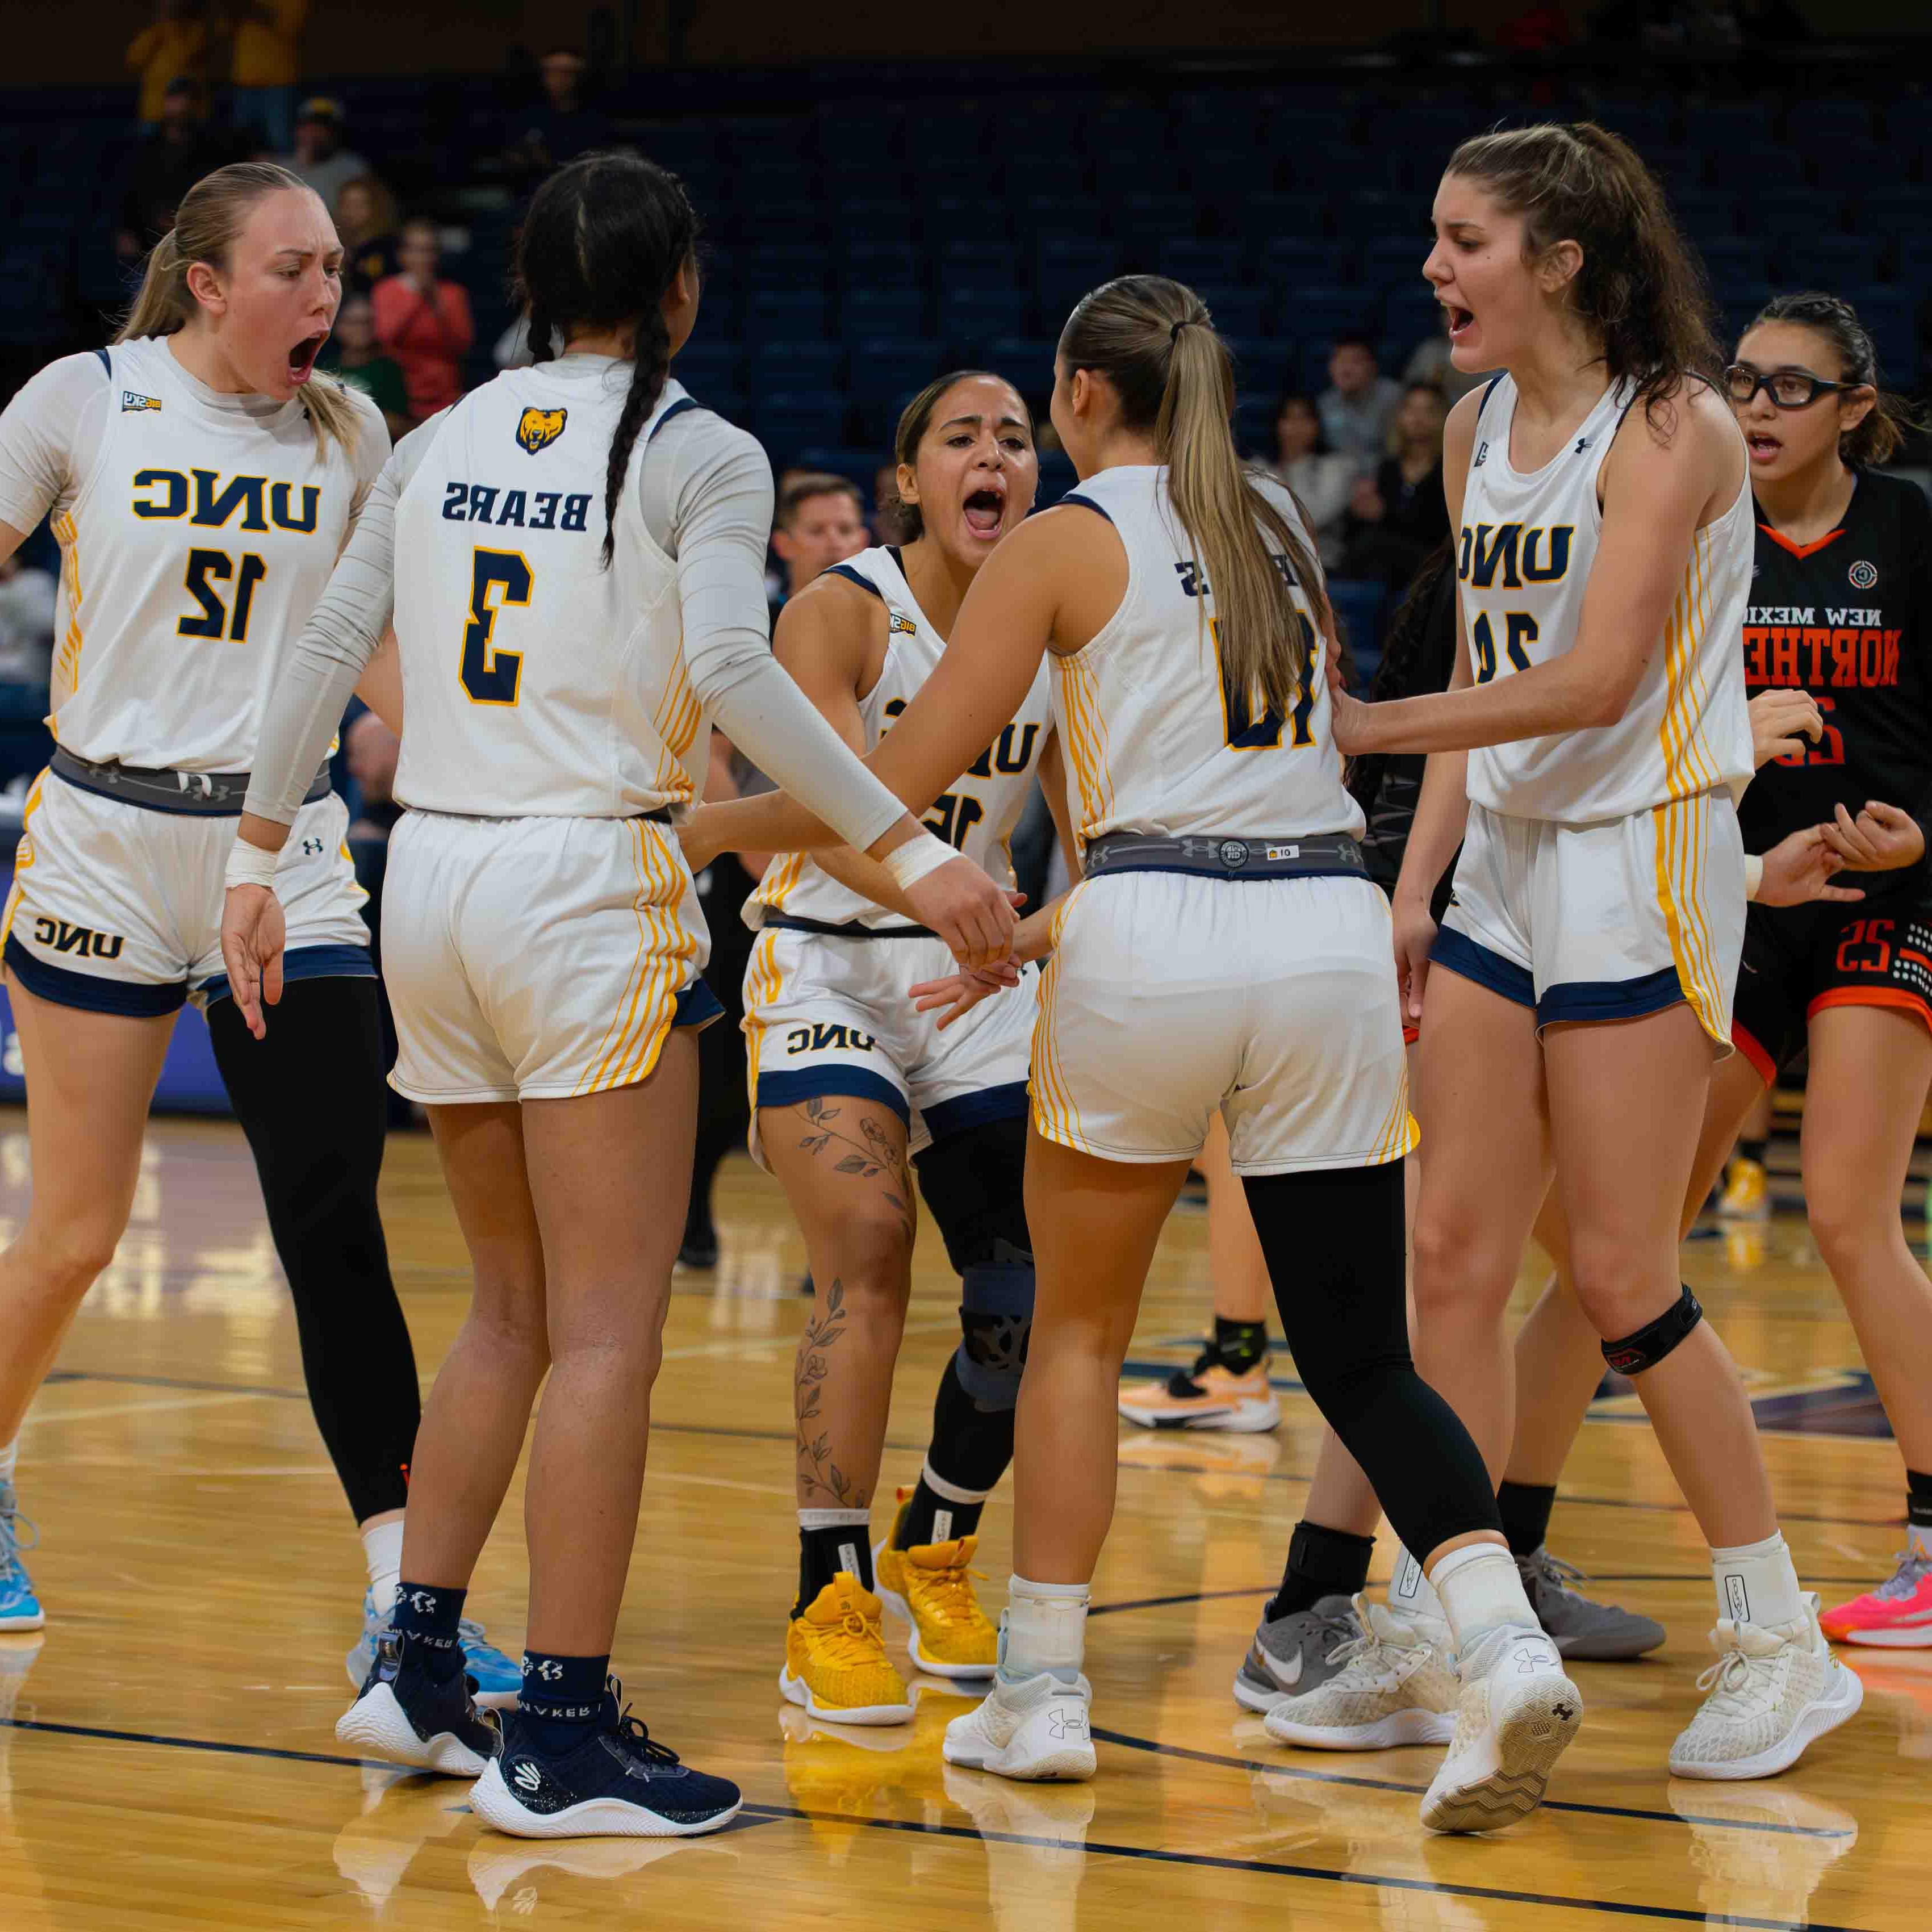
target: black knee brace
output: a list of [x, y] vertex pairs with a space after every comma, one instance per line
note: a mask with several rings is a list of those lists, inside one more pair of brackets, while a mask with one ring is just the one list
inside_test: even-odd
[[1016, 1404], [1030, 1329], [1035, 1274], [1023, 1199], [1025, 1123], [1017, 1118], [980, 1124], [947, 1137], [914, 1156], [922, 1195], [945, 1242], [950, 1260], [962, 1279], [962, 1342], [956, 1358], [958, 1381], [980, 1408], [988, 1411], [1010, 1411]]
[[1602, 1342], [1600, 1352], [1610, 1369], [1628, 1377], [1636, 1376], [1658, 1365], [1679, 1346], [1702, 1319], [1702, 1310], [1688, 1286], [1682, 1286], [1678, 1300], [1660, 1316], [1622, 1340]]

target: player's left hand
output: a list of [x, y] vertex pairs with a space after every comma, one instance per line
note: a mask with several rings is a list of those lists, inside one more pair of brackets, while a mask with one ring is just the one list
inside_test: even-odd
[[941, 1032], [986, 1000], [1019, 983], [1020, 969], [1010, 958], [989, 968], [963, 969], [944, 978], [913, 985], [909, 991], [916, 1010], [922, 1013], [945, 1008], [936, 1024]]
[[256, 885], [237, 885], [226, 889], [220, 934], [221, 950], [232, 996], [249, 1032], [258, 1040], [265, 1036], [266, 1029], [262, 1005], [278, 1004], [282, 994], [286, 928], [283, 907], [274, 890]]
[[1825, 841], [1828, 826], [1807, 826], [1792, 833], [1762, 856], [1762, 872], [1754, 902], [1767, 906], [1784, 907], [1819, 901], [1856, 902], [1864, 898], [1863, 891], [1831, 883], [1844, 867], [1840, 857]]
[[1775, 759], [1802, 753], [1804, 739], [1819, 742], [1822, 733], [1822, 718], [1815, 700], [1808, 692], [1792, 688], [1772, 688], [1761, 692], [1749, 702], [1748, 712], [1754, 740], [1754, 770]]
[[1925, 853], [1924, 835], [1912, 816], [1895, 806], [1878, 801], [1868, 801], [1855, 820], [1842, 802], [1835, 807], [1835, 822], [1820, 827], [1824, 842], [1838, 854], [1845, 869], [1864, 872], [1895, 869], [1916, 863]]
[[1350, 694], [1343, 678], [1338, 651], [1331, 647], [1324, 653], [1330, 703], [1330, 733], [1337, 750], [1346, 758], [1366, 748], [1361, 737], [1370, 707]]

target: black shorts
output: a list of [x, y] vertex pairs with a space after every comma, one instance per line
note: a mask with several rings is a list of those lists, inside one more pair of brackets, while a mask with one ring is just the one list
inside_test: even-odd
[[1932, 896], [1920, 888], [1856, 903], [1821, 902], [1791, 908], [1750, 907], [1733, 1010], [1732, 1040], [1768, 1084], [1805, 1045], [1809, 1018], [1823, 1008], [1848, 1005], [1889, 1006], [1908, 1012], [1932, 1030]]

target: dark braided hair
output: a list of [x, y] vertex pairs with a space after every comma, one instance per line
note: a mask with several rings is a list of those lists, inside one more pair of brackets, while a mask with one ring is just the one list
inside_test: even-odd
[[634, 324], [636, 339], [630, 384], [612, 440], [605, 478], [606, 532], [601, 556], [607, 568], [613, 559], [615, 517], [637, 436], [658, 400], [668, 374], [671, 348], [661, 305], [681, 268], [694, 259], [698, 221], [678, 178], [634, 154], [602, 151], [584, 155], [551, 174], [536, 191], [524, 222], [515, 256], [515, 289], [528, 316], [530, 352], [539, 363], [554, 358], [555, 340], [578, 328], [610, 329]]
[[[1391, 617], [1370, 694], [1371, 701], [1382, 702], [1444, 689], [1454, 667], [1456, 634], [1454, 544], [1446, 538], [1420, 566], [1400, 606]], [[1372, 814], [1391, 754], [1367, 754], [1350, 760], [1346, 775], [1346, 787], [1366, 813]]]
[[1872, 339], [1850, 304], [1838, 297], [1816, 290], [1777, 296], [1760, 311], [1745, 332], [1762, 324], [1783, 322], [1804, 327], [1820, 338], [1840, 359], [1841, 382], [1872, 387], [1876, 394], [1873, 406], [1861, 422], [1840, 436], [1840, 459], [1847, 464], [1870, 466], [1884, 464], [1894, 454], [1910, 434], [1920, 426], [1918, 413], [1909, 402], [1880, 387], [1878, 358]]

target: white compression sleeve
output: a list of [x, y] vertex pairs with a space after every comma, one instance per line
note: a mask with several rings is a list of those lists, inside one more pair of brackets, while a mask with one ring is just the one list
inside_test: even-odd
[[645, 476], [658, 467], [671, 490], [673, 550], [677, 559], [686, 664], [696, 696], [722, 732], [760, 768], [858, 850], [867, 848], [905, 815], [905, 807], [872, 775], [771, 655], [763, 574], [773, 502], [770, 463], [754, 440], [705, 411], [671, 420]]

